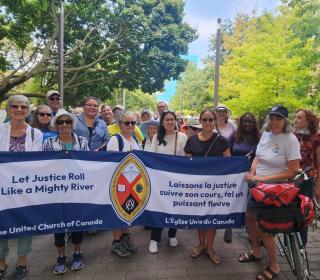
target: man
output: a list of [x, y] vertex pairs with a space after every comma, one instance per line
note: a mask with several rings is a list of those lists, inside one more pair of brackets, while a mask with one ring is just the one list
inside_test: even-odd
[[95, 97], [90, 96], [86, 98], [83, 104], [83, 113], [76, 115], [77, 119], [76, 127], [74, 131], [78, 136], [83, 136], [88, 140], [90, 151], [106, 150], [106, 145], [109, 139], [108, 129], [106, 123], [102, 120], [98, 118], [99, 108], [99, 100]]
[[60, 93], [56, 90], [49, 90], [46, 95], [47, 105], [51, 108], [52, 112], [52, 116], [54, 117], [59, 109], [61, 108], [61, 97]]
[[114, 120], [113, 112], [111, 106], [107, 105], [108, 104], [103, 104], [101, 107], [101, 115], [100, 119], [104, 120], [108, 126], [115, 123], [115, 118]]
[[163, 112], [168, 111], [168, 106], [166, 102], [164, 101], [159, 101], [157, 104], [158, 117], [157, 117], [159, 120]]
[[[110, 137], [120, 133], [121, 131], [120, 127], [119, 127], [118, 123], [114, 123], [114, 124], [108, 126], [108, 129]], [[120, 105], [115, 105], [112, 110], [114, 119], [116, 120], [124, 109], [124, 107]], [[144, 140], [144, 136], [140, 129], [136, 126], [135, 127], [133, 132], [140, 144]]]

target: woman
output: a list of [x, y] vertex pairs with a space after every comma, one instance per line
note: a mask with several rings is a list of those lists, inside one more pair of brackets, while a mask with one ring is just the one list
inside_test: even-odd
[[[301, 158], [299, 143], [294, 134], [290, 132], [290, 123], [288, 119], [288, 110], [284, 107], [279, 105], [273, 107], [269, 112], [266, 120], [265, 129], [258, 144], [255, 159], [254, 159], [250, 170], [246, 176], [246, 181], [262, 181], [285, 182], [292, 178], [298, 173], [299, 167], [299, 162]], [[252, 250], [246, 253], [241, 254], [238, 259], [239, 262], [255, 262], [261, 260], [260, 236], [261, 236], [269, 258], [267, 267], [262, 271], [258, 273], [256, 279], [260, 280], [273, 279], [279, 275], [280, 267], [276, 258], [276, 251], [275, 236], [269, 233], [261, 232], [258, 227], [255, 215], [249, 199], [246, 220], [249, 236], [251, 240]]]
[[[30, 103], [27, 97], [20, 95], [14, 95], [9, 97], [6, 108], [7, 114], [10, 119], [9, 121], [0, 125], [0, 151], [20, 152], [31, 151], [41, 151], [42, 147], [42, 133], [37, 129], [35, 129], [28, 125], [25, 121], [30, 111]], [[27, 275], [27, 271], [26, 267], [27, 263], [27, 256], [31, 251], [32, 238], [29, 236], [25, 237], [17, 238], [17, 262], [15, 279], [25, 279]], [[8, 240], [0, 240], [0, 279], [4, 278], [7, 269], [6, 258], [9, 252]]]
[[146, 138], [143, 140], [142, 145], [143, 150], [146, 151], [150, 152], [151, 150], [151, 148], [152, 140], [157, 133], [159, 125], [159, 121], [155, 120], [148, 120], [143, 123], [140, 128], [144, 135], [146, 135]]
[[[85, 151], [89, 151], [88, 143], [85, 137], [76, 135], [73, 131], [76, 125], [75, 117], [68, 112], [63, 109], [59, 109], [55, 117], [51, 121], [51, 125], [58, 133], [58, 135], [54, 137], [46, 139], [43, 145], [43, 150], [48, 151], [61, 151], [68, 150]], [[58, 275], [67, 272], [67, 260], [65, 252], [65, 238], [64, 240], [65, 232], [54, 234], [55, 244], [58, 249], [58, 255], [57, 262], [54, 268], [54, 274]], [[72, 260], [71, 269], [74, 271], [82, 269], [84, 266], [83, 258], [81, 252], [81, 243], [83, 239], [83, 232], [81, 231], [71, 232], [71, 240], [74, 245], [73, 262]]]
[[[140, 150], [137, 139], [134, 135], [134, 130], [136, 123], [136, 115], [134, 112], [122, 110], [117, 119], [117, 123], [120, 128], [120, 133], [117, 134], [111, 137], [108, 143], [107, 147], [107, 151], [118, 151], [125, 152], [135, 150]], [[115, 254], [122, 258], [129, 258], [132, 254], [137, 252], [137, 248], [131, 240], [130, 235], [127, 228], [123, 229], [113, 229], [113, 236], [114, 240], [112, 246], [111, 253]]]
[[188, 118], [184, 124], [182, 125], [182, 129], [183, 131], [187, 136], [189, 138], [194, 135], [197, 135], [200, 130], [201, 130], [201, 126], [198, 120], [193, 120], [195, 119]]
[[[178, 131], [176, 129], [177, 118], [174, 112], [166, 111], [161, 114], [160, 123], [157, 135], [153, 137], [151, 148], [152, 152], [171, 155], [185, 156], [184, 150], [185, 144], [187, 140], [187, 136], [185, 134]], [[151, 227], [151, 238], [149, 246], [149, 252], [153, 254], [158, 252], [158, 243], [161, 239], [162, 228]], [[179, 244], [176, 235], [177, 229], [170, 228], [168, 232], [169, 242], [170, 247], [175, 247]]]
[[[316, 198], [319, 200], [320, 196], [320, 133], [318, 132], [319, 124], [319, 119], [316, 114], [308, 110], [304, 109], [297, 109], [295, 116], [295, 123], [294, 132], [300, 144], [300, 150], [302, 158], [300, 162], [300, 167], [304, 170], [308, 168], [312, 170], [308, 173], [309, 177], [308, 181], [303, 181], [303, 185], [299, 187], [301, 187], [301, 192], [311, 198], [313, 197], [314, 183], [315, 185], [315, 190]], [[301, 230], [300, 232], [303, 243], [306, 245], [307, 241], [308, 228]]]
[[229, 140], [230, 146], [231, 156], [241, 156], [250, 155], [250, 157], [254, 158], [255, 153], [259, 139], [260, 134], [258, 125], [255, 117], [251, 112], [246, 112], [240, 117], [239, 121], [239, 125], [234, 134], [232, 134]]
[[[187, 142], [184, 150], [187, 156], [220, 156], [227, 157], [231, 156], [229, 146], [227, 139], [213, 131], [216, 118], [215, 113], [209, 110], [204, 110], [200, 115], [200, 122], [202, 126], [202, 130], [196, 135], [190, 137]], [[200, 256], [205, 251], [209, 258], [214, 264], [219, 264], [221, 263], [219, 255], [218, 257], [213, 249], [213, 245], [216, 233], [216, 229], [197, 229], [199, 241], [199, 245], [193, 248], [191, 253], [191, 257], [196, 258]]]
[[33, 115], [31, 126], [40, 130], [43, 134], [43, 143], [47, 138], [55, 136], [58, 134], [54, 131], [50, 131], [50, 122], [52, 118], [52, 112], [49, 106], [45, 105], [39, 105], [34, 112]]

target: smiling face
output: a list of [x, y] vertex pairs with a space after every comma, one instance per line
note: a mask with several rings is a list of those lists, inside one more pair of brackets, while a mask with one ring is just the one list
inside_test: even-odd
[[7, 112], [10, 119], [16, 121], [20, 121], [25, 120], [29, 113], [29, 109], [28, 105], [25, 104], [27, 103], [20, 101], [16, 101], [12, 103], [11, 103], [8, 108], [8, 112]]
[[61, 115], [56, 121], [56, 125], [57, 131], [59, 134], [60, 135], [71, 135], [73, 130], [73, 123], [72, 118], [66, 115]]
[[51, 120], [52, 116], [51, 111], [47, 108], [42, 108], [40, 109], [39, 109], [37, 113], [37, 117], [39, 124], [42, 124], [40, 125], [45, 126], [49, 124]]
[[136, 118], [134, 114], [126, 114], [121, 117], [121, 120], [119, 120], [119, 124], [121, 131], [122, 134], [126, 136], [132, 135], [134, 129], [136, 124]]
[[150, 139], [153, 139], [154, 135], [157, 134], [158, 128], [158, 126], [156, 125], [149, 125], [148, 128], [148, 137], [149, 135]]
[[307, 117], [304, 111], [298, 111], [295, 116], [295, 128], [298, 129], [307, 129], [308, 127], [308, 122]]
[[171, 133], [175, 131], [176, 123], [176, 116], [169, 112], [163, 118], [163, 126], [165, 129], [166, 133], [170, 134]]
[[49, 107], [50, 107], [53, 112], [57, 112], [60, 109], [61, 105], [60, 95], [56, 94], [52, 94], [47, 100], [47, 103]]
[[286, 122], [284, 118], [278, 115], [270, 115], [269, 118], [269, 122], [268, 127], [269, 129], [272, 134], [279, 134], [283, 132], [285, 127]]
[[101, 113], [104, 119], [112, 119], [113, 117], [113, 113], [111, 107], [107, 105], [105, 105], [101, 111]]
[[210, 111], [206, 111], [201, 115], [200, 122], [202, 126], [202, 131], [205, 132], [213, 132], [214, 126], [216, 119], [215, 115], [211, 112]]
[[96, 117], [99, 111], [99, 102], [98, 104], [97, 100], [92, 99], [88, 99], [83, 106], [83, 112], [85, 116], [89, 118], [93, 118]]
[[244, 132], [249, 133], [253, 132], [253, 131], [255, 127], [255, 122], [256, 122], [254, 117], [250, 114], [245, 114], [242, 119], [241, 118], [240, 124], [242, 127]]

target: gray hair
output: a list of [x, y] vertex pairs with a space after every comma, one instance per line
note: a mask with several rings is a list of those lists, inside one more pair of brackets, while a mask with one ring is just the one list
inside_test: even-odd
[[137, 120], [137, 116], [134, 112], [125, 110], [123, 110], [119, 115], [118, 119], [117, 117], [117, 122], [119, 125], [124, 121], [125, 117], [130, 116], [134, 117], [135, 120]]
[[99, 106], [100, 104], [100, 100], [96, 97], [93, 96], [89, 96], [85, 98], [83, 103], [83, 107], [87, 102], [89, 100], [95, 100], [98, 104]]
[[30, 102], [28, 98], [26, 96], [22, 95], [11, 95], [8, 99], [6, 107], [7, 112], [9, 108], [13, 103], [19, 102], [23, 102], [28, 108], [28, 112], [30, 112]]
[[[291, 122], [288, 118], [284, 118], [285, 120], [285, 124], [282, 132], [286, 134], [293, 132], [293, 126]], [[270, 119], [270, 115], [268, 115], [265, 120], [265, 122], [262, 128], [262, 131], [266, 131], [268, 132], [270, 131], [269, 126]]]

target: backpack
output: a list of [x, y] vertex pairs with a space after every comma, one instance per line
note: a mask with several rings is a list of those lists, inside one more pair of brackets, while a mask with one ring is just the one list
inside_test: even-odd
[[[116, 137], [118, 142], [119, 150], [121, 152], [122, 152], [124, 147], [124, 143], [122, 138], [120, 134], [115, 134]], [[135, 135], [132, 135], [133, 138], [137, 144], [139, 144], [138, 140]]]

